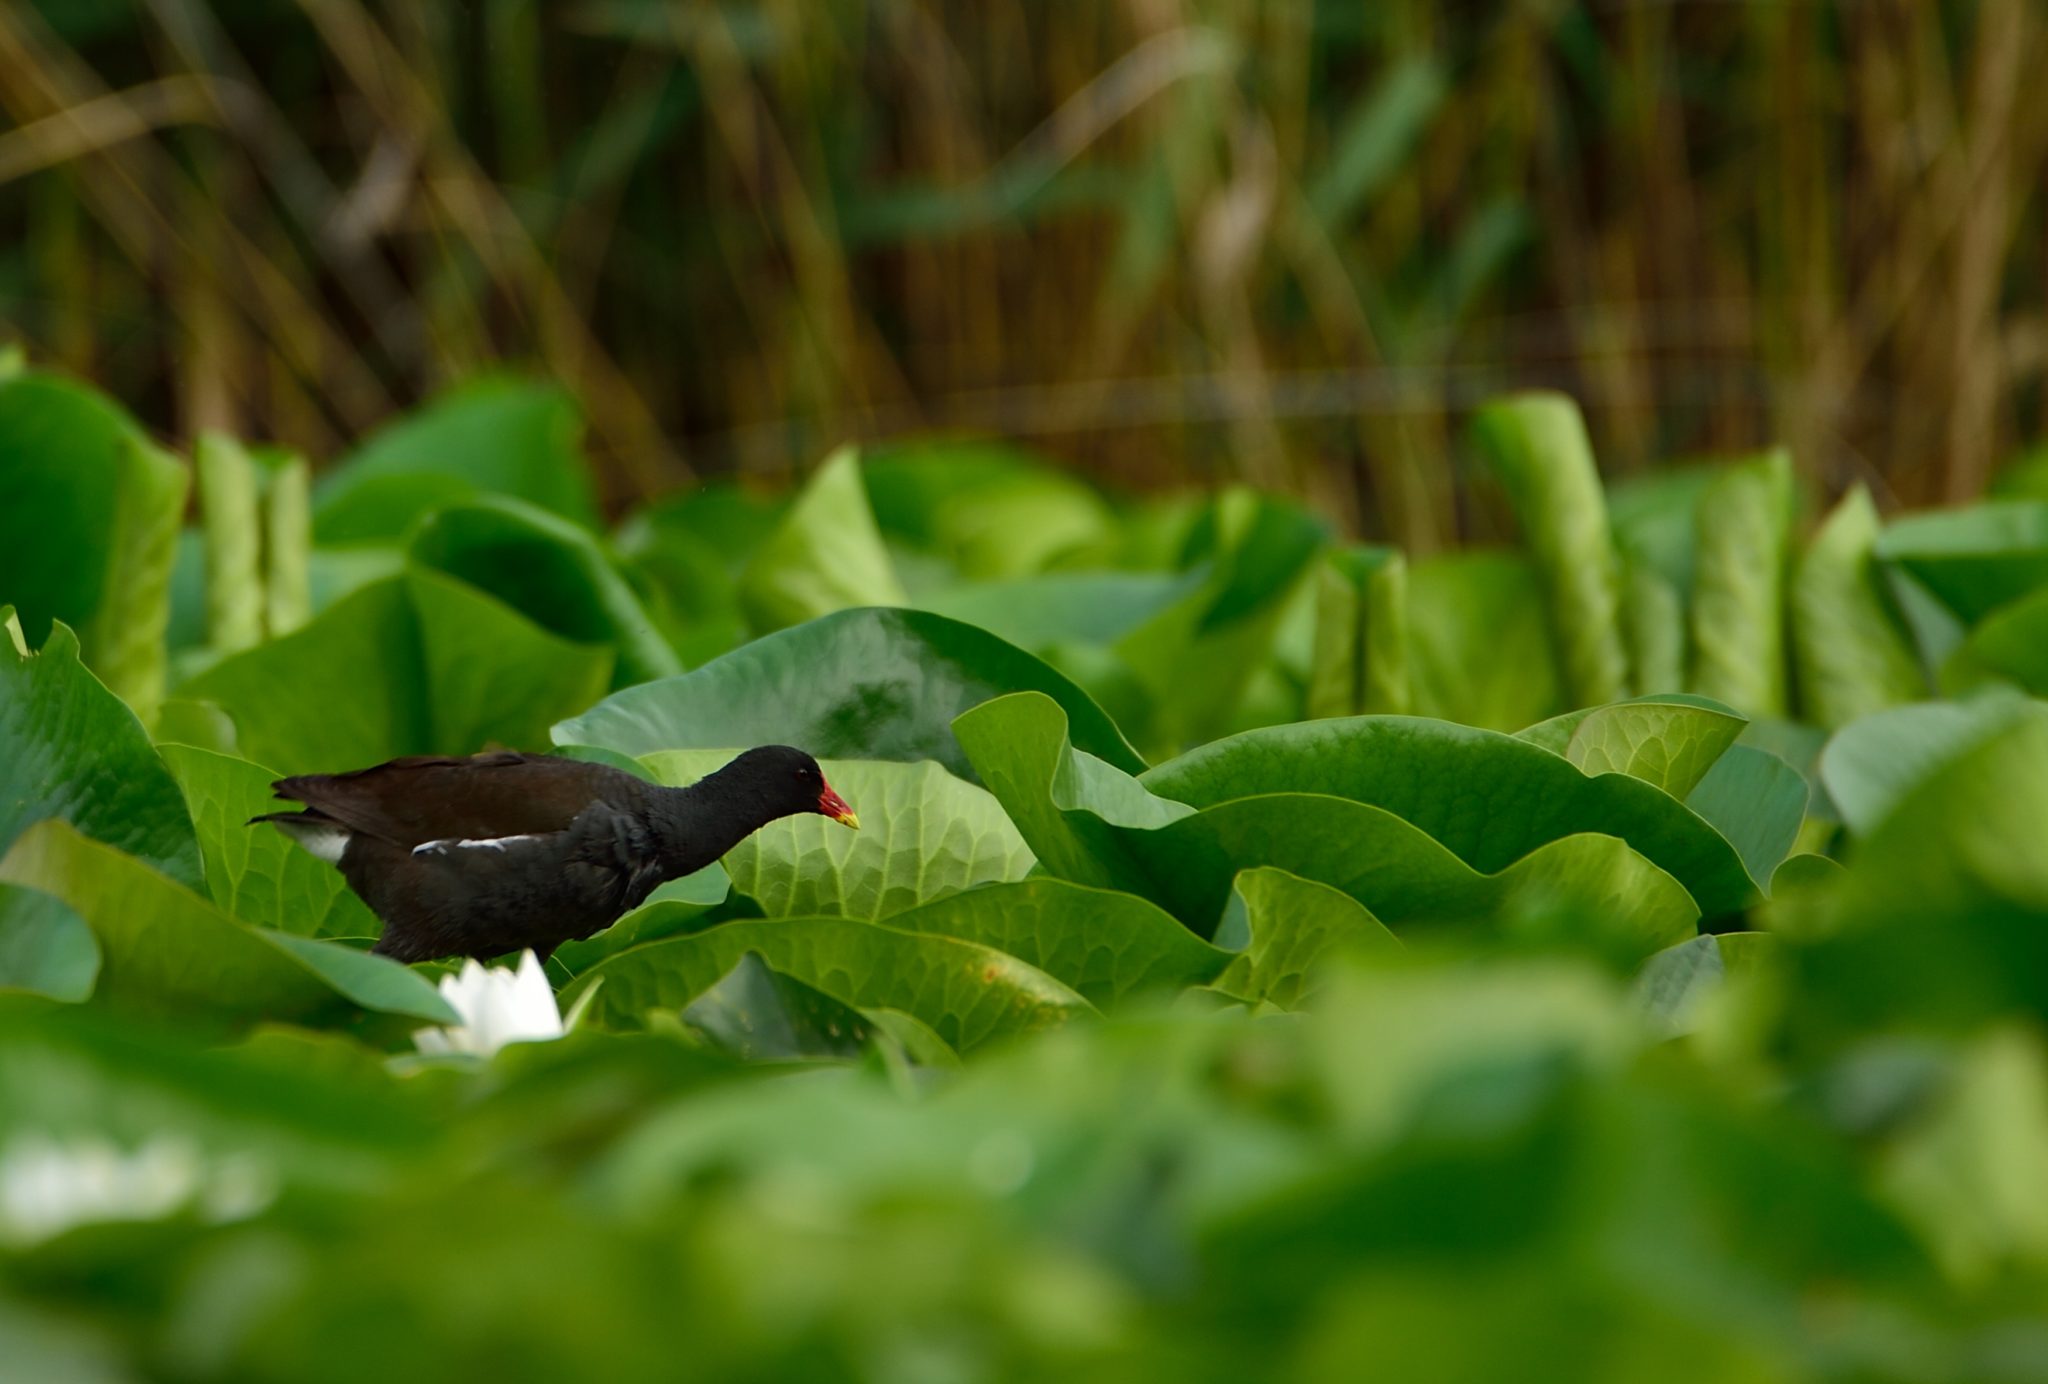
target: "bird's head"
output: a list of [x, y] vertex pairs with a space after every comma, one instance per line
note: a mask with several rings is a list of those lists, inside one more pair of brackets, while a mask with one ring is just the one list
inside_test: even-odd
[[746, 751], [722, 771], [761, 785], [784, 816], [815, 812], [856, 830], [860, 823], [852, 807], [829, 785], [819, 764], [810, 754], [790, 746], [764, 746]]

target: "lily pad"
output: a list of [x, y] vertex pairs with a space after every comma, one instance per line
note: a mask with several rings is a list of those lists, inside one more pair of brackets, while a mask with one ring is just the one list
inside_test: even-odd
[[566, 1005], [599, 986], [587, 1012], [588, 1020], [610, 1028], [641, 1028], [657, 1013], [676, 1013], [712, 986], [749, 952], [758, 953], [771, 968], [854, 1008], [901, 1010], [934, 1030], [950, 1046], [963, 1053], [992, 1039], [1056, 1025], [1092, 1009], [1081, 996], [1025, 962], [994, 949], [949, 937], [909, 932], [845, 918], [810, 917], [736, 921], [626, 950], [578, 977], [561, 994]]
[[1587, 774], [1623, 773], [1648, 782], [1683, 801], [1744, 730], [1745, 718], [1710, 700], [1663, 694], [1570, 713], [1528, 728], [1515, 737], [1558, 753]]
[[[33, 822], [53, 817], [68, 821], [85, 833], [133, 855], [177, 881], [195, 885], [201, 880], [200, 853], [177, 785], [161, 763], [136, 715], [81, 664], [77, 637], [60, 622], [37, 655], [24, 654], [0, 642], [0, 784], [0, 852]], [[0, 621], [19, 634], [9, 611], [0, 608]]]
[[[1566, 834], [1543, 843], [1494, 872], [1480, 871], [1416, 824], [1381, 806], [1314, 792], [1254, 792], [1197, 809], [1148, 794], [1143, 783], [1088, 761], [1064, 743], [1056, 708], [1027, 693], [994, 701], [961, 718], [957, 730], [1044, 866], [1055, 874], [1148, 897], [1205, 937], [1217, 929], [1238, 871], [1268, 865], [1342, 889], [1391, 927], [1481, 923], [1510, 915], [1533, 899], [1551, 907], [1574, 903], [1595, 917], [1614, 912], [1642, 921], [1656, 937], [1690, 928], [1700, 912], [1681, 883], [1610, 835]], [[1537, 748], [1516, 745], [1574, 775], [1572, 767]]]
[[421, 515], [439, 507], [487, 494], [513, 496], [586, 527], [597, 520], [591, 480], [580, 446], [581, 422], [570, 396], [554, 386], [499, 377], [470, 381], [381, 432], [322, 478], [315, 496], [315, 533], [323, 545], [389, 542], [401, 538]]
[[217, 907], [245, 922], [306, 936], [375, 938], [382, 929], [374, 915], [349, 889], [338, 870], [306, 852], [273, 827], [248, 825], [251, 817], [281, 808], [269, 786], [278, 776], [266, 768], [235, 757], [192, 746], [165, 744], [160, 751], [182, 790], [200, 841], [208, 891]]
[[66, 903], [92, 929], [103, 963], [93, 998], [135, 1014], [180, 1019], [201, 1025], [234, 1028], [269, 1020], [321, 1025], [349, 1022], [361, 1008], [451, 1024], [459, 1019], [425, 978], [383, 957], [236, 921], [199, 895], [114, 848], [93, 840], [62, 821], [45, 821], [21, 836], [0, 862], [0, 880], [40, 890]]
[[[1021, 879], [1033, 865], [1032, 853], [995, 799], [983, 789], [953, 777], [937, 765], [827, 760], [822, 765], [828, 781], [855, 807], [863, 824], [858, 832], [816, 814], [802, 814], [770, 823], [740, 843], [722, 859], [735, 889], [757, 901], [769, 916], [817, 914], [880, 920], [936, 898], [982, 884]], [[733, 751], [674, 751], [647, 756], [641, 761], [658, 781], [677, 787], [692, 783], [731, 759]]]
[[822, 758], [865, 758], [904, 761], [934, 760], [958, 776], [974, 781], [974, 770], [949, 729], [956, 715], [995, 696], [1026, 689], [1045, 693], [1069, 714], [1076, 744], [1128, 771], [1144, 764], [1092, 698], [1044, 662], [982, 630], [926, 612], [888, 609], [842, 611], [755, 641], [690, 673], [626, 689], [552, 730], [556, 744], [596, 746], [637, 757], [664, 750], [788, 743]]
[[1047, 878], [1035, 878], [958, 893], [890, 917], [886, 925], [898, 930], [947, 936], [988, 946], [1021, 959], [1060, 980], [1097, 1007], [1107, 1009], [1130, 995], [1212, 982], [1230, 960], [1228, 953], [1200, 940], [1168, 914], [1140, 897]]
[[1379, 806], [1420, 828], [1479, 871], [1498, 871], [1546, 842], [1588, 831], [1618, 837], [1684, 884], [1709, 917], [1741, 908], [1765, 882], [1751, 879], [1736, 848], [1697, 814], [1654, 786], [1623, 774], [1589, 776], [1559, 756], [1510, 736], [1418, 718], [1364, 716], [1255, 730], [1212, 743], [1147, 772], [1140, 780], [1152, 793], [1199, 807], [1267, 793], [1325, 794]]
[[19, 991], [67, 1002], [83, 1001], [91, 995], [100, 966], [100, 950], [85, 922], [62, 901], [42, 891], [11, 884], [0, 884], [0, 991]]

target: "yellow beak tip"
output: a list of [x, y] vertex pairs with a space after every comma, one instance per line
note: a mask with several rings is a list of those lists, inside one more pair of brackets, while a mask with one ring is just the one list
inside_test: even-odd
[[860, 826], [858, 815], [850, 810], [835, 816], [834, 820], [852, 829], [858, 830]]

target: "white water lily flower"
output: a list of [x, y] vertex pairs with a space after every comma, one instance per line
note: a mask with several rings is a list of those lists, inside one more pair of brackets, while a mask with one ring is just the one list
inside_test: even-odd
[[432, 1055], [463, 1053], [488, 1058], [509, 1043], [548, 1040], [563, 1036], [565, 1029], [552, 989], [534, 952], [523, 951], [516, 971], [485, 967], [473, 959], [466, 961], [459, 975], [442, 978], [439, 991], [463, 1019], [461, 1026], [421, 1029], [413, 1036], [420, 1051]]
[[276, 1195], [276, 1178], [271, 1170], [239, 1154], [210, 1163], [192, 1144], [158, 1136], [129, 1153], [99, 1135], [66, 1141], [32, 1130], [14, 1137], [0, 1153], [0, 1243], [28, 1246], [84, 1224], [159, 1219], [194, 1206], [210, 1221], [238, 1220], [261, 1211]]

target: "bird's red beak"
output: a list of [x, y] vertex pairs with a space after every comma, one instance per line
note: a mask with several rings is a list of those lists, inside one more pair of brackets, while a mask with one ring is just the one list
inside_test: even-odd
[[859, 829], [859, 821], [857, 815], [851, 807], [828, 784], [821, 793], [816, 811], [850, 828]]

